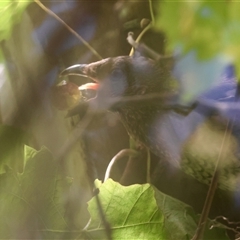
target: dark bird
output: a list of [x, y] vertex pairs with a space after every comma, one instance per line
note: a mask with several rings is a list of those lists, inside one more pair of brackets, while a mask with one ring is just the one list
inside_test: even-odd
[[[96, 98], [90, 100], [96, 108], [106, 109], [118, 112], [124, 125], [130, 136], [148, 148], [163, 161], [166, 161], [175, 168], [180, 168], [186, 173], [203, 183], [209, 184], [213, 175], [217, 160], [220, 156], [222, 159], [219, 166], [219, 187], [220, 189], [240, 192], [239, 137], [239, 121], [234, 125], [233, 117], [228, 117], [228, 112], [225, 107], [215, 102], [199, 100], [194, 108], [185, 114], [180, 111], [184, 109], [178, 108], [178, 82], [173, 77], [171, 71], [171, 64], [163, 59], [157, 62], [151, 60], [143, 57], [134, 58], [126, 56], [109, 58], [91, 64], [75, 65], [63, 71], [61, 75], [77, 75], [86, 76], [94, 82], [81, 87], [84, 89], [90, 86], [98, 89]], [[238, 106], [233, 106], [239, 109]]]

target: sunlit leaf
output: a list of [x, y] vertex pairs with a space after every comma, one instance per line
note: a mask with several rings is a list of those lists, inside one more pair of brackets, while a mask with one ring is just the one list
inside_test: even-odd
[[[99, 188], [99, 197], [104, 214], [111, 228], [112, 239], [166, 239], [170, 240], [191, 239], [197, 227], [197, 217], [189, 206], [160, 192], [155, 188], [148, 184], [140, 185], [135, 185], [124, 187], [110, 179], [101, 185], [98, 180], [96, 184]], [[104, 225], [99, 214], [99, 208], [94, 197], [89, 203], [89, 211], [91, 215], [91, 221], [85, 232], [92, 239], [102, 239], [106, 238]], [[213, 239], [228, 239], [224, 234], [224, 230], [221, 229], [216, 232], [215, 229], [206, 233], [206, 239], [210, 239], [209, 236]]]
[[[124, 187], [117, 183], [110, 180], [100, 186], [100, 192], [99, 196], [102, 204], [103, 210], [106, 215], [107, 220], [111, 226], [112, 230], [113, 239], [167, 239], [163, 228], [164, 224], [164, 219], [163, 214], [159, 211], [154, 195], [154, 190], [148, 185], [136, 185], [128, 187]], [[104, 238], [105, 234], [104, 228], [99, 217], [99, 211], [95, 199], [92, 199], [89, 203], [89, 211], [91, 215], [91, 222], [87, 231], [91, 238]]]

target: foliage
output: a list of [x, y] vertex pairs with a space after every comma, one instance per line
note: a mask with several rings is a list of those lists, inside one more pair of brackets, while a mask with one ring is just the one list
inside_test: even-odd
[[[5, 40], [7, 40], [11, 35], [13, 26], [19, 22], [20, 22], [21, 18], [23, 12], [26, 8], [32, 1], [33, 0], [23, 0], [25, 1], [19, 0], [8, 0], [4, 1], [0, 1], [0, 23], [1, 21], [0, 30], [0, 41]], [[0, 51], [0, 60], [2, 60], [2, 54]]]
[[[49, 150], [43, 147], [39, 152], [22, 144], [22, 133], [8, 127], [1, 127], [0, 132], [1, 142], [0, 151], [0, 168], [0, 239], [27, 238], [56, 239], [63, 238], [75, 238], [82, 235], [79, 225], [72, 230], [71, 222], [66, 216], [66, 196], [69, 192], [72, 184], [72, 178], [62, 174], [57, 163]], [[100, 190], [99, 196], [103, 210], [107, 220], [111, 226], [113, 239], [188, 239], [192, 237], [197, 227], [197, 217], [189, 206], [160, 192], [155, 188], [148, 184], [125, 187], [109, 179], [107, 182], [102, 184], [97, 180], [97, 186]], [[239, 54], [239, 38], [238, 29], [240, 18], [238, 13], [240, 6], [235, 2], [225, 2], [221, 3], [207, 2], [161, 2], [161, 14], [156, 20], [156, 29], [162, 29], [168, 34], [168, 50], [172, 51], [180, 45], [185, 54], [195, 50], [199, 59], [211, 59], [220, 53], [227, 54], [235, 59], [236, 67], [240, 69]], [[22, 12], [31, 1], [4, 1], [0, 3], [1, 17], [0, 40], [7, 39], [11, 34], [12, 26], [20, 20]], [[99, 214], [99, 206], [94, 197], [89, 203], [89, 211], [91, 215], [91, 221], [83, 233], [91, 239], [105, 238], [105, 230]], [[205, 239], [226, 239], [224, 230], [215, 228], [206, 232]], [[80, 215], [80, 199], [79, 206], [75, 206], [75, 214]], [[12, 133], [10, 138], [8, 132]]]
[[22, 14], [25, 9], [32, 1], [33, 0], [23, 0], [25, 1], [19, 0], [9, 0], [7, 1], [1, 1], [0, 4], [0, 20], [1, 24], [0, 29], [0, 41], [1, 41], [10, 37], [13, 25], [19, 22], [21, 19]]
[[176, 2], [166, 1], [162, 1], [159, 5], [160, 12], [157, 16], [156, 24], [156, 28], [162, 30], [166, 33], [168, 41], [167, 42], [167, 49], [171, 52], [177, 48], [175, 47], [181, 47], [185, 54], [195, 49], [199, 60], [204, 60], [212, 58], [219, 54], [223, 54], [228, 56], [234, 60], [238, 72], [237, 76], [240, 77], [240, 33], [239, 35], [240, 18], [239, 14], [240, 8], [240, 4], [235, 1], [224, 1], [220, 2], [212, 1], [180, 1]]
[[[15, 152], [20, 153], [23, 146], [18, 140], [20, 138], [14, 138], [19, 144], [14, 144], [14, 140], [12, 137], [12, 146], [17, 146], [15, 150], [8, 155], [8, 163], [1, 158], [1, 165], [4, 165], [5, 172], [0, 175], [0, 239], [33, 238], [37, 237], [48, 239], [61, 238], [67, 234], [66, 231], [70, 229], [68, 220], [65, 216], [66, 212], [66, 196], [71, 186], [72, 182], [71, 178], [62, 175], [59, 170], [59, 166], [48, 149], [43, 147], [39, 152], [25, 145], [23, 156], [19, 155], [17, 159]], [[21, 172], [14, 170], [14, 161], [16, 165], [23, 160], [23, 171]], [[10, 126], [6, 130], [10, 132]], [[53, 228], [59, 230], [54, 232]], [[6, 128], [2, 126], [2, 131]], [[14, 127], [11, 131], [14, 132]]]
[[[20, 137], [16, 137], [11, 141], [16, 150], [7, 156], [9, 162], [1, 160], [1, 165], [4, 165], [4, 171], [0, 176], [0, 239], [31, 238], [36, 238], [36, 236], [42, 239], [74, 238], [82, 236], [81, 229], [72, 229], [71, 222], [66, 216], [67, 209], [66, 204], [66, 197], [72, 185], [72, 178], [63, 175], [59, 169], [59, 164], [57, 164], [49, 150], [44, 147], [39, 151], [23, 145]], [[112, 235], [113, 239], [121, 239], [125, 238], [132, 239], [187, 239], [192, 236], [196, 228], [196, 217], [189, 206], [162, 193], [148, 184], [125, 187], [109, 179], [101, 185], [100, 181], [96, 181], [96, 186], [99, 187], [100, 192], [99, 196], [103, 211], [112, 229]], [[91, 239], [105, 238], [105, 231], [100, 219], [99, 211], [99, 207], [96, 203], [95, 198], [89, 201], [89, 212], [91, 215], [91, 222], [85, 230], [85, 234]], [[222, 230], [214, 229], [206, 233], [211, 235], [212, 239], [226, 239]], [[14, 135], [15, 128], [1, 126], [1, 133], [5, 131]], [[14, 164], [18, 164], [19, 161], [23, 161], [22, 171], [13, 168]], [[75, 207], [75, 215], [81, 214], [80, 205]], [[20, 155], [22, 147], [24, 147], [24, 151]], [[21, 134], [17, 131], [16, 136]]]
[[[193, 235], [197, 227], [197, 216], [193, 213], [191, 208], [187, 205], [162, 193], [152, 186], [148, 184], [140, 185], [134, 185], [125, 187], [109, 179], [105, 183], [101, 184], [98, 180], [96, 183], [100, 191], [99, 196], [105, 216], [111, 227], [113, 239], [174, 239], [190, 239]], [[105, 236], [104, 226], [99, 215], [99, 211], [98, 206], [94, 197], [89, 203], [89, 211], [91, 215], [91, 219], [90, 223], [85, 231], [88, 237], [92, 239], [103, 239]], [[228, 239], [225, 235], [223, 230], [219, 229], [206, 230], [205, 239]]]

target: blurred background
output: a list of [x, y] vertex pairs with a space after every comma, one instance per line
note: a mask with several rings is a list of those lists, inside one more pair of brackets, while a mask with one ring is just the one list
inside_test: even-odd
[[[181, 84], [181, 103], [185, 105], [191, 104], [193, 100], [217, 83], [227, 67], [235, 62], [237, 77], [238, 73], [239, 18], [237, 12], [240, 7], [234, 3], [227, 1], [220, 4], [208, 3], [171, 3], [159, 1], [126, 1], [122, 0], [96, 1], [67, 0], [55, 1], [48, 0], [42, 2], [47, 9], [54, 13], [83, 38], [98, 54], [92, 51], [52, 15], [35, 2], [7, 1], [0, 3], [3, 25], [0, 30], [1, 50], [0, 81], [0, 165], [1, 175], [0, 192], [2, 196], [0, 202], [0, 238], [43, 239], [72, 238], [79, 235], [73, 231], [80, 231], [88, 222], [87, 202], [92, 196], [93, 180], [97, 178], [102, 180], [109, 162], [122, 149], [129, 148], [129, 137], [117, 114], [110, 112], [99, 114], [98, 118], [91, 119], [87, 125], [81, 125], [81, 119], [77, 116], [69, 118], [65, 117], [71, 105], [72, 98], [81, 98], [76, 91], [76, 85], [87, 83], [85, 78], [70, 76], [66, 80], [74, 84], [55, 87], [60, 82], [59, 73], [65, 68], [78, 63], [82, 64], [94, 62], [102, 58], [129, 55], [131, 48], [126, 39], [129, 32], [133, 32], [136, 38], [144, 28], [142, 19], [151, 19], [155, 16], [155, 25], [144, 34], [141, 41], [159, 54], [178, 54], [179, 58], [173, 72]], [[181, 172], [173, 172], [167, 164], [159, 166], [157, 157], [152, 154], [152, 170], [155, 174], [154, 184], [161, 190], [191, 205], [200, 213], [206, 196], [207, 186]], [[234, 220], [239, 219], [239, 202], [235, 202], [236, 196], [218, 190], [212, 210], [212, 216], [225, 215]], [[145, 183], [145, 162], [140, 160], [131, 168], [135, 170], [124, 184]], [[126, 164], [127, 158], [114, 167], [113, 178], [119, 182]], [[235, 71], [231, 70], [231, 78], [235, 78]], [[72, 137], [76, 133], [78, 137]]]

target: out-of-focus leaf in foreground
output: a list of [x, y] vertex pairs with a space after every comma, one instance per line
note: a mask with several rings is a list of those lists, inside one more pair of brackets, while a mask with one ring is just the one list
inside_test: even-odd
[[[110, 179], [102, 184], [97, 180], [96, 184], [99, 188], [99, 198], [107, 220], [112, 230], [112, 239], [166, 239], [170, 240], [181, 239], [191, 239], [197, 227], [196, 219], [197, 219], [189, 206], [160, 192], [155, 188], [148, 184], [140, 185], [135, 185], [124, 187]], [[89, 203], [89, 211], [91, 215], [91, 220], [89, 225], [85, 231], [86, 235], [92, 239], [102, 239], [106, 238], [104, 226], [99, 215], [99, 210], [95, 200], [97, 200], [94, 197]], [[214, 229], [206, 233], [205, 239], [228, 239], [225, 235], [222, 229]]]
[[21, 16], [26, 7], [32, 2], [34, 1], [30, 0], [23, 0], [25, 1], [19, 0], [7, 0], [5, 1], [0, 1], [0, 23], [1, 21], [0, 30], [0, 41], [1, 41], [8, 38], [11, 34], [12, 29], [13, 25], [19, 22], [21, 18]]
[[6, 172], [6, 167], [8, 167], [17, 172], [21, 172], [23, 171], [24, 159], [23, 153], [24, 149], [24, 144], [23, 144], [25, 136], [24, 132], [21, 130], [13, 127], [0, 125], [0, 174]]
[[177, 2], [167, 1], [160, 1], [158, 9], [159, 10], [156, 21], [156, 28], [164, 31], [167, 36], [167, 48], [170, 53], [180, 47], [184, 53], [188, 53], [192, 51], [195, 51], [199, 61], [208, 60], [222, 54], [227, 56], [234, 61], [237, 71], [237, 75], [239, 79], [240, 73], [240, 18], [239, 14], [240, 8], [239, 2], [233, 1], [224, 1], [220, 2], [210, 1], [181, 1]]
[[58, 167], [51, 154], [46, 148], [42, 148], [39, 152], [29, 147], [25, 146], [24, 153], [25, 151], [24, 169], [22, 173], [18, 173], [6, 165], [6, 172], [0, 175], [0, 239], [54, 239], [63, 238], [63, 232], [69, 230], [69, 226], [64, 216], [65, 211], [64, 204], [64, 190], [66, 191], [70, 186], [69, 181], [58, 174]]

